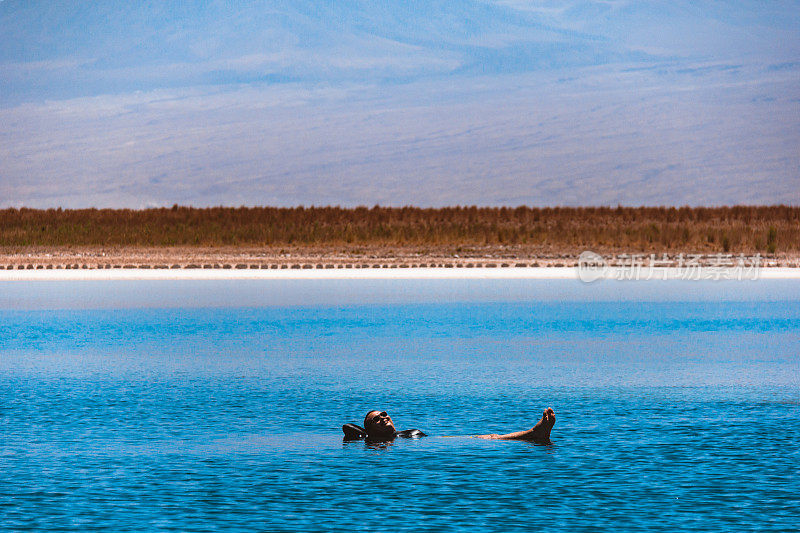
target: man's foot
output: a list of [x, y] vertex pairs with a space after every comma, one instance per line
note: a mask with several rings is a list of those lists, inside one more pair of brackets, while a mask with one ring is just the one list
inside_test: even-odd
[[550, 443], [550, 434], [556, 420], [554, 411], [551, 407], [544, 411], [541, 419], [530, 431], [530, 439], [537, 443]]
[[555, 414], [552, 408], [549, 408], [544, 411], [541, 419], [532, 429], [504, 434], [497, 434], [475, 435], [475, 438], [505, 440], [521, 440], [532, 441], [541, 444], [550, 444], [550, 434], [555, 422]]

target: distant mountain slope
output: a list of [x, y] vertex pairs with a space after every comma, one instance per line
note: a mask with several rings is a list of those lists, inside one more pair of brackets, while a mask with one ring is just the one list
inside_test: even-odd
[[800, 189], [800, 0], [69, 0], [0, 0], [0, 206], [62, 207], [251, 204], [427, 205], [478, 204], [489, 205], [712, 205], [742, 203], [797, 203]]
[[63, 0], [6, 0], [0, 4], [0, 92], [2, 100], [64, 97], [164, 87], [261, 81], [399, 81], [453, 73], [472, 74], [519, 72], [548, 68], [590, 65], [632, 59], [641, 55], [589, 34], [544, 23], [541, 15], [491, 3], [468, 0], [384, 1], [350, 0], [247, 1], [233, 2], [190, 0], [180, 2], [95, 0], [78, 2]]
[[0, 3], [0, 103], [172, 87], [253, 82], [399, 82], [451, 74], [472, 75], [511, 73], [654, 59], [682, 58], [720, 60], [734, 54], [797, 57], [799, 53], [797, 2], [713, 1], [650, 2], [618, 0], [535, 1], [531, 0], [292, 0], [241, 0], [236, 2], [189, 0], [179, 2], [111, 0], [5, 0]]

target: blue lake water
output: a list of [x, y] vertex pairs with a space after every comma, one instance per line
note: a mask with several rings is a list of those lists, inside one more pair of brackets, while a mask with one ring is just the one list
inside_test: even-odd
[[[385, 525], [396, 531], [503, 530], [532, 527], [553, 530], [794, 530], [800, 513], [800, 282], [604, 282], [589, 286], [573, 281], [385, 281], [0, 283], [0, 530], [200, 531], [262, 531], [373, 530]], [[388, 410], [400, 428], [420, 428], [432, 436], [380, 446], [342, 442], [341, 424], [357, 422], [373, 407]], [[548, 405], [557, 411], [551, 446], [473, 439], [467, 435], [530, 428]]]

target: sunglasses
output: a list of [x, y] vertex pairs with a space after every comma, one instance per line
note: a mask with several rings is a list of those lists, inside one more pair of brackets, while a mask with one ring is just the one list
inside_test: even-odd
[[379, 419], [383, 418], [388, 417], [388, 413], [384, 411], [379, 413], [378, 413], [369, 419], [369, 422], [372, 423], [376, 422]]

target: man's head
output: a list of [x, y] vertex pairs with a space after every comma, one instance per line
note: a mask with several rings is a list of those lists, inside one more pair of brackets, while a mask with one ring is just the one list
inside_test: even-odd
[[374, 410], [367, 413], [364, 419], [364, 428], [370, 438], [386, 438], [393, 437], [396, 432], [392, 419], [385, 411]]

